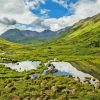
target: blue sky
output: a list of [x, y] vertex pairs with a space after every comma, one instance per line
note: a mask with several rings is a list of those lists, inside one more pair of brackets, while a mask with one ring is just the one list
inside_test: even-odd
[[[41, 31], [48, 29], [53, 31], [57, 31], [66, 27], [68, 27], [74, 24], [80, 20], [85, 18], [90, 17], [99, 13], [100, 13], [100, 0], [0, 0], [0, 34], [2, 34], [9, 29], [17, 28], [18, 29], [24, 30]], [[15, 23], [16, 21], [16, 25]]]
[[[59, 18], [65, 16], [69, 16], [73, 14], [74, 14], [74, 9], [71, 9], [71, 5], [77, 2], [79, 0], [58, 0], [58, 2], [55, 2], [52, 0], [45, 0], [45, 4], [40, 3], [38, 8], [36, 9], [34, 9], [30, 8], [30, 11], [38, 16], [42, 16], [40, 17], [44, 16], [52, 18]], [[63, 4], [61, 4], [57, 3], [60, 1], [64, 1], [65, 4], [66, 2], [67, 7], [64, 7]], [[41, 12], [39, 11], [43, 10], [44, 10], [44, 9], [48, 11], [46, 14], [41, 14]]]

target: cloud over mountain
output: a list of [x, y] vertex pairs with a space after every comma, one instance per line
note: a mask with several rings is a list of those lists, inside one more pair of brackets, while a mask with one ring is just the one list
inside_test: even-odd
[[[81, 19], [92, 16], [98, 13], [100, 13], [100, 0], [65, 0], [30, 0], [0, 0], [0, 33], [4, 32], [3, 31], [8, 29], [7, 26], [13, 26], [17, 27], [16, 23], [21, 23], [17, 26], [19, 27], [31, 30], [41, 30], [41, 31], [46, 29], [50, 29], [54, 31], [61, 29], [68, 26], [72, 25]], [[63, 17], [59, 17], [59, 19], [57, 16], [61, 15], [61, 13]], [[66, 13], [67, 14], [63, 13], [63, 15], [62, 13], [65, 9]], [[55, 7], [57, 8], [59, 9], [55, 9]], [[54, 12], [55, 10], [56, 12], [56, 13]], [[53, 17], [54, 15], [55, 17]], [[76, 2], [73, 2], [74, 1]]]

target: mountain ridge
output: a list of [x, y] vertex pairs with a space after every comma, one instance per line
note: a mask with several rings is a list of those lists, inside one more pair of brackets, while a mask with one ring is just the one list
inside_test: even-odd
[[27, 42], [32, 40], [35, 41], [33, 40], [37, 41], [35, 40], [39, 41], [39, 40], [43, 41], [47, 40], [60, 36], [61, 31], [54, 32], [54, 31], [49, 30], [45, 30], [41, 32], [39, 32], [27, 30], [12, 29], [11, 29], [7, 31], [0, 36], [1, 37], [9, 41], [14, 42], [20, 43], [21, 42]]

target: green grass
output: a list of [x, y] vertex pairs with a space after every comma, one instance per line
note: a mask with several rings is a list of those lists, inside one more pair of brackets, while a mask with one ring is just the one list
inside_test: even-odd
[[[29, 74], [33, 74], [39, 72], [40, 74], [42, 70], [43, 72], [43, 67], [41, 67], [35, 72], [36, 71], [32, 71], [24, 72], [20, 73], [13, 70], [11, 70], [1, 65], [0, 66], [0, 100], [20, 100], [21, 98], [25, 99], [30, 98], [32, 100], [36, 100], [37, 98], [41, 100], [42, 100], [43, 97], [43, 100], [49, 99], [50, 100], [67, 100], [65, 99], [72, 100], [82, 100], [86, 99], [87, 100], [91, 100], [91, 98], [95, 98], [93, 99], [98, 100], [100, 99], [100, 89], [93, 91], [94, 89], [93, 85], [89, 84], [82, 84], [79, 82], [74, 80], [74, 78], [70, 77], [59, 76], [55, 76], [50, 74], [46, 75], [41, 75], [37, 78], [33, 80], [28, 77]], [[65, 91], [63, 90], [68, 89]]]

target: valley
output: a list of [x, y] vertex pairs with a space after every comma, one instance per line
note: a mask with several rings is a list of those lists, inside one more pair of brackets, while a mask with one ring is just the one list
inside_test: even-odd
[[[42, 72], [48, 68], [43, 64], [46, 62], [53, 59], [57, 59], [60, 62], [68, 62], [78, 70], [91, 75], [97, 79], [100, 80], [100, 14], [99, 14], [92, 17], [85, 19], [82, 20], [72, 26], [68, 28], [63, 32], [61, 36], [52, 39], [43, 43], [40, 42], [35, 44], [36, 41], [31, 41], [31, 43], [20, 44], [15, 42], [10, 42], [7, 40], [0, 38], [0, 63], [15, 63], [23, 61], [41, 61], [42, 63], [38, 69], [36, 70], [33, 69], [28, 71], [18, 72], [5, 67], [5, 66], [1, 64], [0, 67], [0, 93], [1, 95], [0, 100], [30, 100], [38, 100], [36, 99], [42, 100], [42, 98], [44, 98], [43, 100], [66, 100], [66, 98], [69, 100], [99, 100], [100, 98], [100, 82], [98, 82], [98, 86], [95, 90], [93, 85], [91, 83], [83, 84], [78, 80], [75, 80], [73, 76], [69, 76], [59, 75], [55, 76], [50, 73], [45, 75], [41, 75]], [[33, 80], [28, 76], [31, 74], [33, 75], [37, 73], [40, 75], [38, 77]], [[86, 77], [86, 78], [88, 82], [90, 77]]]

